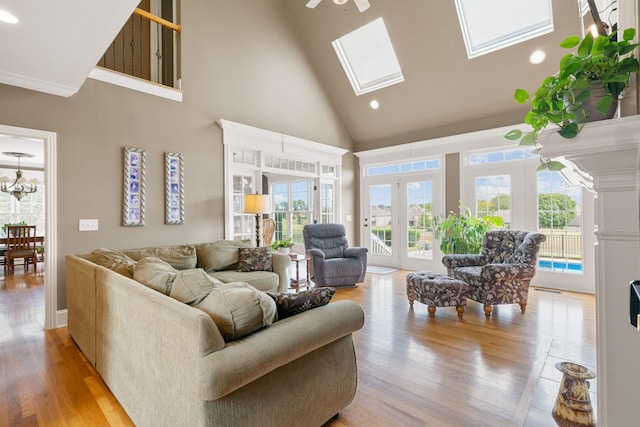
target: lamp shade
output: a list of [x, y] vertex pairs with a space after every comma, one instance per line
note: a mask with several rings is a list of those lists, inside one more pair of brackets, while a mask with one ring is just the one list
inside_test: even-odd
[[245, 194], [244, 199], [244, 213], [259, 214], [264, 214], [270, 212], [270, 204], [269, 195], [257, 194]]

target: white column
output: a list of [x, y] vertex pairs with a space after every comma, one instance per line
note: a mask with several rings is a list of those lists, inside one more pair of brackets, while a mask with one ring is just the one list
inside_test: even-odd
[[563, 156], [571, 161], [590, 176], [597, 195], [595, 202], [596, 241], [595, 250], [596, 269], [597, 397], [597, 425], [602, 426], [625, 426], [638, 421], [637, 409], [640, 386], [640, 333], [629, 323], [629, 282], [640, 277], [640, 232], [639, 195], [640, 115], [587, 124], [574, 140], [563, 139], [554, 131], [547, 131], [542, 139], [544, 157]]

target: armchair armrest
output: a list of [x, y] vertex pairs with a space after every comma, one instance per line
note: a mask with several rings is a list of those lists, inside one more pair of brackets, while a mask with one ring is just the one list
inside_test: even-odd
[[460, 267], [477, 266], [484, 266], [487, 262], [485, 255], [475, 254], [450, 254], [443, 256], [442, 261], [443, 265], [449, 269]]
[[322, 259], [326, 258], [325, 257], [325, 255], [321, 250], [313, 248], [314, 249], [309, 249], [307, 252], [310, 257], [314, 258], [318, 257]]
[[503, 282], [510, 282], [518, 280], [531, 280], [535, 273], [535, 267], [529, 264], [521, 263], [515, 264], [487, 264], [483, 266], [481, 276], [486, 279], [491, 279], [492, 281]]
[[367, 255], [368, 250], [367, 248], [359, 247], [347, 247], [344, 251], [344, 257], [357, 258], [363, 255]]

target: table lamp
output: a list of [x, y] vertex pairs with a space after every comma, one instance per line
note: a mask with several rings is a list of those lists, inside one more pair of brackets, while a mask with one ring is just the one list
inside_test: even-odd
[[257, 194], [244, 194], [244, 213], [256, 214], [256, 248], [261, 246], [260, 232], [262, 215], [270, 212], [270, 204], [269, 195]]

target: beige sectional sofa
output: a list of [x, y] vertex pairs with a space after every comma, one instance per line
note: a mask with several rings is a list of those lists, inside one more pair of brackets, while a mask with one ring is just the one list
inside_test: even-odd
[[[113, 269], [91, 262], [90, 254], [66, 256], [67, 276], [68, 326], [70, 334], [137, 426], [320, 426], [350, 403], [355, 395], [357, 379], [355, 354], [351, 334], [363, 326], [364, 316], [360, 306], [350, 301], [338, 301], [283, 319], [235, 341], [226, 342], [211, 316], [203, 311], [162, 294]], [[257, 287], [261, 286], [278, 292], [289, 285], [285, 266], [284, 282], [282, 275], [277, 273], [277, 287], [268, 286], [258, 280], [256, 274], [224, 270], [227, 280], [254, 279]], [[148, 248], [123, 252], [135, 260], [147, 256], [162, 256], [165, 249]], [[274, 254], [274, 269], [278, 257]]]

